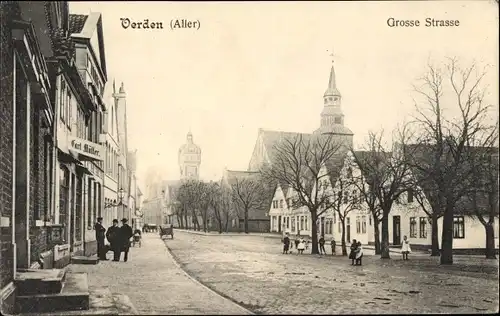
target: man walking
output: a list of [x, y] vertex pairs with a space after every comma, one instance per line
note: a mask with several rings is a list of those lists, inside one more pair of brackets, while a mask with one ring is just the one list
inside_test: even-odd
[[120, 241], [121, 245], [120, 255], [122, 250], [124, 253], [124, 262], [127, 262], [128, 258], [128, 254], [130, 247], [130, 239], [133, 235], [133, 232], [131, 227], [127, 224], [128, 220], [125, 218], [122, 219], [122, 226], [118, 229], [120, 229]]
[[106, 229], [103, 227], [102, 222], [103, 218], [102, 217], [98, 217], [94, 227], [95, 232], [96, 236], [97, 246], [97, 253], [99, 260], [107, 260], [106, 256], [105, 243], [105, 235]]
[[121, 250], [121, 246], [119, 240], [120, 236], [120, 229], [118, 226], [118, 221], [117, 219], [113, 219], [113, 223], [111, 227], [109, 227], [106, 233], [106, 237], [110, 243], [110, 247], [113, 252], [113, 261], [119, 261]]

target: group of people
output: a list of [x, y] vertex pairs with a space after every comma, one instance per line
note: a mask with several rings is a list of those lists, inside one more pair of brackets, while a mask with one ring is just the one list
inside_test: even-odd
[[[132, 228], [127, 224], [128, 220], [125, 218], [121, 219], [122, 225], [118, 227], [118, 220], [114, 219], [111, 226], [106, 230], [102, 224], [102, 217], [98, 217], [94, 227], [96, 234], [98, 256], [100, 260], [108, 260], [106, 256], [108, 249], [113, 251], [113, 261], [120, 261], [121, 253], [124, 252], [124, 261], [128, 262], [128, 254], [130, 247], [130, 239], [132, 238], [133, 234]], [[109, 243], [109, 249], [106, 245], [105, 240], [107, 239]]]
[[[307, 241], [298, 234], [297, 235], [294, 241], [295, 247], [298, 254], [303, 254], [303, 251], [308, 248], [309, 241]], [[293, 247], [288, 232], [283, 239], [283, 254], [288, 254]], [[318, 239], [320, 254], [326, 254], [325, 243], [325, 239], [323, 235]], [[335, 253], [336, 243], [334, 239], [331, 240], [331, 250], [333, 256]]]
[[[352, 261], [352, 265], [362, 265], [363, 250], [361, 242], [360, 242], [355, 239], [351, 242], [349, 257]], [[303, 251], [308, 248], [308, 242], [297, 233], [296, 239], [294, 241], [295, 247], [298, 253], [299, 254], [303, 254]], [[404, 236], [401, 249], [401, 252], [403, 256], [403, 260], [408, 260], [408, 256], [411, 250], [410, 244], [406, 236]], [[283, 254], [288, 254], [293, 247], [288, 232], [283, 239]], [[323, 234], [318, 241], [320, 254], [326, 254], [325, 244], [326, 242]], [[331, 241], [331, 252], [333, 256], [336, 252], [336, 243], [333, 238]]]
[[361, 242], [358, 241], [357, 242], [355, 238], [351, 244], [350, 249], [349, 259], [353, 260], [352, 261], [352, 265], [362, 265], [363, 250], [362, 247]]

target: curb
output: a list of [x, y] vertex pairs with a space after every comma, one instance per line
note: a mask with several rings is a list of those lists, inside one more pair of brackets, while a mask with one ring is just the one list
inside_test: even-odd
[[251, 315], [255, 315], [256, 314], [244, 307], [234, 300], [226, 295], [223, 294], [207, 285], [204, 284], [195, 277], [191, 275], [183, 268], [182, 267], [176, 256], [172, 252], [172, 251], [168, 246], [165, 240], [161, 240], [164, 242], [165, 247], [167, 251], [166, 252], [171, 258], [175, 265], [180, 270], [191, 280], [195, 283], [206, 289], [216, 295], [222, 297], [222, 298], [231, 302], [235, 305], [240, 309], [242, 310], [243, 314]]

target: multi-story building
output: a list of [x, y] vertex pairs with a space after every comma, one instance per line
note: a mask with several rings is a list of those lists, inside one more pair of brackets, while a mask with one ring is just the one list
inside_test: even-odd
[[0, 144], [0, 238], [0, 292], [2, 312], [13, 296], [15, 288], [13, 282], [17, 269], [31, 267], [38, 259], [41, 253], [50, 250], [53, 244], [48, 238], [48, 230], [47, 224], [52, 202], [51, 188], [51, 175], [54, 135], [54, 111], [53, 102], [54, 92], [53, 71], [45, 59], [55, 57], [57, 53], [50, 37], [54, 33], [66, 27], [67, 4], [63, 2], [53, 3], [32, 3], [5, 1], [0, 4], [1, 55]]
[[126, 100], [126, 94], [123, 82], [117, 91], [114, 81], [113, 83], [112, 90], [112, 97], [106, 112], [105, 125], [105, 133], [102, 137], [101, 140], [105, 147], [106, 165], [105, 194], [105, 203], [103, 215], [103, 222], [105, 226], [110, 226], [114, 218], [120, 220], [123, 218], [131, 219], [135, 211], [134, 198], [130, 198], [134, 194], [136, 177], [135, 176], [136, 161], [135, 153], [130, 154], [128, 150], [127, 129]]

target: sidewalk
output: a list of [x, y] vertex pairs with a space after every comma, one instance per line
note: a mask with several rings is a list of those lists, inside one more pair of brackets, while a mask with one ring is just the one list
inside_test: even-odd
[[[143, 234], [142, 247], [132, 247], [129, 253], [129, 262], [102, 261], [96, 265], [70, 265], [70, 271], [81, 272], [88, 272], [89, 288], [101, 288], [108, 287], [113, 292], [128, 296], [139, 314], [214, 314], [225, 315], [232, 314], [236, 315], [248, 314], [247, 310], [208, 289], [195, 281], [190, 277], [177, 265], [160, 238], [158, 234]], [[110, 252], [108, 258], [112, 257]]]

